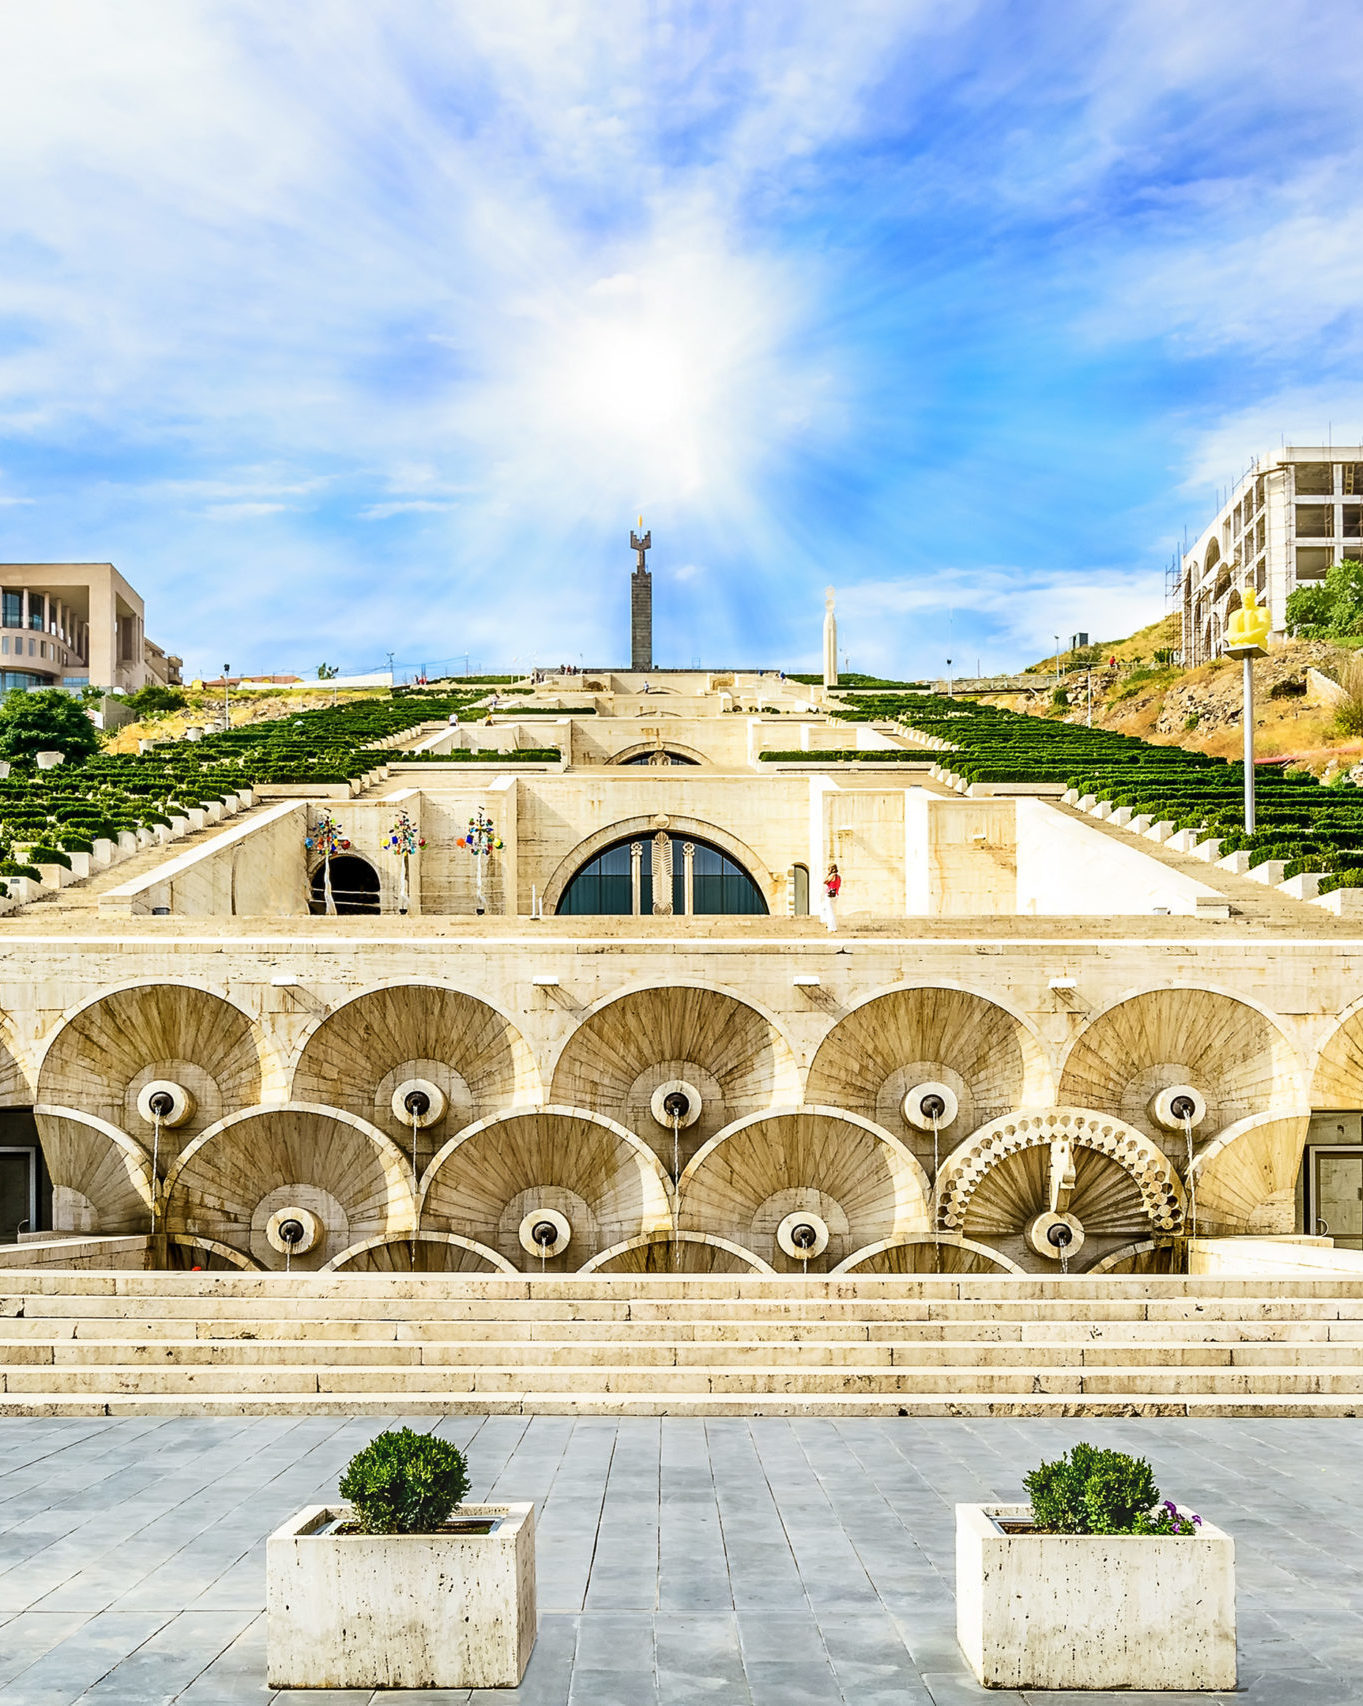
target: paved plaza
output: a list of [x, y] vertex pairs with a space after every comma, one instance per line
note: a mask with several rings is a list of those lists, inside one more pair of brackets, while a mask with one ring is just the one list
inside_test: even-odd
[[[301, 1418], [226, 1420], [11, 1420], [0, 1422], [0, 1701], [36, 1706], [105, 1701], [111, 1706], [231, 1706], [237, 1702], [508, 1702], [537, 1706], [929, 1706], [969, 1701], [1218, 1700], [1327, 1706], [1363, 1698], [1363, 1562], [1356, 1470], [1361, 1421], [1088, 1421], [448, 1418], [436, 1430], [469, 1450], [475, 1497], [533, 1498], [538, 1513], [539, 1640], [519, 1691], [271, 1693], [265, 1685], [264, 1544], [268, 1532], [301, 1505], [335, 1496], [337, 1475], [377, 1423]], [[1238, 1544], [1241, 1691], [1235, 1695], [1041, 1695], [979, 1689], [954, 1642], [953, 1502], [1018, 1496], [1026, 1469], [1081, 1437], [1149, 1455], [1161, 1485], [1230, 1530]]]

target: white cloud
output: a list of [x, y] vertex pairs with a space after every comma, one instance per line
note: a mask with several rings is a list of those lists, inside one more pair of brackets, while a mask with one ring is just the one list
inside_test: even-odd
[[[1119, 639], [1158, 620], [1165, 613], [1161, 575], [1101, 568], [1042, 576], [1001, 565], [978, 570], [952, 567], [935, 572], [930, 579], [863, 582], [837, 590], [840, 645], [851, 650], [855, 667], [904, 667], [902, 660], [923, 654], [923, 618], [934, 616], [932, 649], [944, 660], [952, 644], [957, 667], [963, 671], [979, 651], [989, 654], [986, 668], [1011, 667], [1053, 653], [1056, 633], [1066, 642], [1075, 631], [1087, 631], [1095, 641]], [[935, 660], [929, 657], [917, 667], [926, 667]]]
[[280, 513], [288, 507], [282, 503], [253, 501], [238, 502], [209, 505], [204, 512], [212, 520], [229, 520], [250, 519]]
[[386, 520], [402, 514], [413, 513], [444, 513], [455, 507], [452, 503], [434, 500], [417, 499], [391, 501], [367, 506], [358, 511], [362, 520]]

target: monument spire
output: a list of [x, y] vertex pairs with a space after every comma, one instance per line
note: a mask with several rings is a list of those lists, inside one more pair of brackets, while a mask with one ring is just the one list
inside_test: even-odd
[[646, 553], [651, 547], [651, 530], [643, 532], [643, 518], [639, 515], [639, 532], [631, 530], [630, 543], [637, 556], [637, 566], [631, 578], [631, 669], [637, 672], [646, 672], [652, 669], [652, 597], [651, 576], [646, 563]]
[[829, 585], [825, 595], [825, 613], [823, 629], [823, 683], [825, 687], [836, 687], [838, 683], [837, 652], [837, 626], [834, 612], [835, 590]]

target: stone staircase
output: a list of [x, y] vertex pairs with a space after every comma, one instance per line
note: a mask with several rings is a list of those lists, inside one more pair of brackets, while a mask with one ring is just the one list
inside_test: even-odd
[[516, 1279], [461, 1276], [223, 1274], [17, 1270], [0, 1273], [0, 1415], [535, 1412], [592, 1414], [785, 1415], [1363, 1415], [1363, 1279], [851, 1277], [837, 1278], [578, 1276]]

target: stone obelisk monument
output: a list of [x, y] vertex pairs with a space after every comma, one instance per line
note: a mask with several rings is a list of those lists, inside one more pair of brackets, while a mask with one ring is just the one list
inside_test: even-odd
[[834, 611], [834, 587], [826, 587], [825, 602], [825, 614], [823, 628], [823, 683], [825, 687], [836, 687], [838, 683], [837, 650], [837, 626]]
[[[631, 578], [631, 669], [637, 672], [647, 672], [653, 668], [652, 653], [652, 595], [651, 574], [646, 565], [646, 553], [651, 547], [651, 530], [640, 534], [631, 529], [630, 540], [631, 547], [637, 554], [637, 566]], [[641, 529], [643, 524], [641, 515], [638, 523]]]

